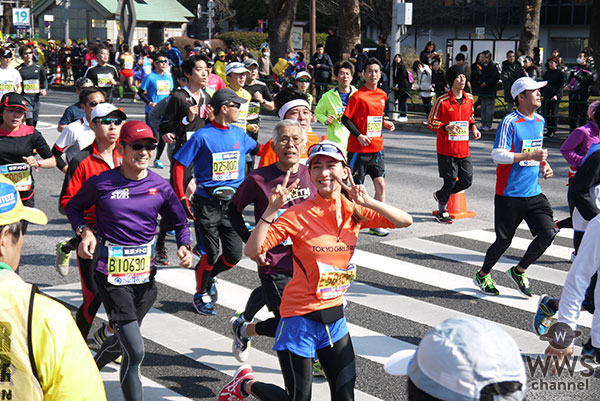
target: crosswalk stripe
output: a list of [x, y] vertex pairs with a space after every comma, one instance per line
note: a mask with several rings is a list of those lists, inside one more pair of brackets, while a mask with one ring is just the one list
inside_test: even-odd
[[[558, 237], [572, 239], [573, 237], [574, 230], [571, 228], [562, 228], [557, 234]], [[529, 231], [529, 226], [525, 223], [521, 223], [518, 228], [521, 229]]]
[[[453, 233], [451, 235], [473, 240], [484, 242], [491, 244], [496, 240], [496, 236], [494, 232], [483, 230], [472, 230]], [[570, 260], [571, 255], [573, 248], [552, 244], [545, 250], [544, 255], [558, 258], [566, 260]], [[510, 248], [526, 251], [532, 240], [518, 237], [514, 237], [510, 245]]]
[[[412, 238], [408, 239], [402, 239], [383, 242], [385, 244], [418, 252], [480, 267], [482, 266], [484, 260], [485, 254], [480, 252], [441, 243], [418, 238]], [[549, 268], [540, 265], [532, 264], [527, 270], [527, 274], [529, 278], [560, 286], [563, 286], [566, 278], [567, 272]], [[492, 270], [504, 272], [511, 267], [516, 265], [519, 261], [505, 257], [501, 257]]]
[[[142, 333], [144, 337], [162, 346], [172, 350], [195, 361], [232, 376], [240, 365], [231, 354], [232, 339], [152, 307], [144, 319], [142, 326]], [[258, 379], [283, 386], [283, 380], [281, 375], [278, 361], [276, 357], [253, 348], [249, 348], [250, 359], [255, 366]], [[71, 283], [42, 289], [45, 294], [61, 301], [78, 307], [82, 301], [79, 283]], [[329, 399], [329, 389], [326, 382], [313, 382], [313, 389], [314, 399]], [[377, 398], [355, 389], [356, 400], [379, 400]], [[103, 306], [97, 315], [102, 318], [107, 319]], [[178, 283], [177, 289], [183, 283]], [[202, 339], [200, 345], [197, 339]], [[228, 296], [235, 297], [236, 293]]]

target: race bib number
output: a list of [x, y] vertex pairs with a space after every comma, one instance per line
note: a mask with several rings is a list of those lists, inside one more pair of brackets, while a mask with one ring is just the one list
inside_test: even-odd
[[383, 117], [381, 116], [368, 116], [367, 118], [367, 122], [366, 135], [369, 137], [377, 137], [381, 136], [382, 128]]
[[[522, 148], [521, 153], [527, 153], [535, 151], [537, 149], [541, 149], [543, 144], [543, 139], [535, 139], [533, 140], [523, 140], [522, 144]], [[540, 162], [535, 160], [524, 160], [520, 162], [519, 161], [519, 165], [525, 167], [535, 166], [539, 166]]]
[[[292, 239], [288, 236], [285, 240], [280, 243], [280, 245], [287, 246], [289, 246], [293, 244]], [[284, 213], [287, 209], [279, 209], [276, 214], [275, 219], [275, 220]]]
[[232, 124], [237, 126], [246, 131], [246, 127], [247, 123], [249, 106], [248, 103], [245, 103], [240, 106], [237, 122], [232, 123]]
[[247, 121], [251, 121], [255, 120], [259, 118], [260, 108], [260, 103], [256, 102], [250, 102], [248, 110]]
[[469, 139], [469, 132], [468, 134], [469, 122], [467, 121], [452, 121], [447, 125], [451, 126], [452, 125], [456, 125], [459, 127], [459, 131], [455, 133], [448, 132], [448, 139], [451, 141], [468, 141]]
[[112, 81], [113, 77], [112, 74], [106, 73], [102, 73], [104, 74], [98, 74], [97, 77], [98, 83], [98, 87], [111, 87], [112, 85]]
[[350, 285], [356, 278], [357, 272], [355, 264], [349, 264], [346, 269], [341, 269], [325, 263], [317, 261], [317, 264], [319, 268], [319, 279], [316, 290], [317, 299], [325, 300], [340, 297], [346, 292]]
[[24, 93], [27, 94], [38, 94], [40, 90], [40, 86], [39, 81], [38, 79], [32, 79], [30, 80], [25, 80], [23, 81], [23, 85]]
[[9, 80], [0, 80], [0, 92], [4, 93], [13, 91], [14, 87], [14, 82]]
[[237, 179], [239, 175], [239, 158], [240, 152], [238, 151], [213, 153], [212, 176], [213, 181], [224, 181]]
[[124, 65], [123, 69], [133, 69], [133, 61], [125, 61], [123, 65]]
[[165, 96], [170, 94], [170, 89], [171, 81], [167, 80], [160, 80], [156, 82], [157, 92], [155, 93], [159, 96]]
[[345, 111], [346, 106], [340, 106], [342, 107], [337, 107], [335, 111], [335, 114], [337, 121], [341, 123], [342, 118]]
[[151, 271], [151, 264], [153, 243], [136, 246], [124, 246], [108, 245], [108, 282], [114, 285], [122, 285], [141, 284], [149, 282]]
[[33, 184], [30, 167], [25, 163], [17, 163], [13, 164], [4, 165], [0, 166], [0, 173], [11, 181], [15, 184], [15, 188], [19, 191], [27, 191], [31, 190]]

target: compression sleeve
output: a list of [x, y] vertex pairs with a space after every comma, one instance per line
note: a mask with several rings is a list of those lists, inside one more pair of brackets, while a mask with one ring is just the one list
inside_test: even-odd
[[345, 114], [342, 117], [342, 123], [350, 132], [350, 133], [356, 137], [357, 137], [362, 134], [361, 133], [351, 120], [352, 119], [348, 118]]
[[57, 165], [56, 167], [57, 167], [61, 172], [66, 165], [67, 167], [67, 164], [62, 157], [63, 151], [57, 148], [56, 144], [52, 149], [52, 153], [55, 157]]
[[173, 172], [173, 183], [174, 189], [176, 194], [179, 199], [185, 197], [185, 190], [184, 181], [185, 169], [186, 167], [182, 164], [176, 160], [175, 165]]
[[494, 148], [491, 153], [493, 161], [497, 164], [513, 164], [514, 162], [514, 152], [510, 152], [508, 149], [500, 148]]

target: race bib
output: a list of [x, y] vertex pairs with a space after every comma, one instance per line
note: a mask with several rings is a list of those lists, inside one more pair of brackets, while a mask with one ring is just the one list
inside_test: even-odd
[[247, 120], [249, 107], [248, 103], [245, 103], [240, 106], [237, 122], [232, 123], [232, 124], [237, 126], [246, 131]]
[[[537, 149], [541, 149], [543, 144], [543, 139], [535, 139], [533, 140], [523, 140], [521, 152], [523, 153], [527, 153], [535, 151]], [[520, 162], [519, 161], [519, 165], [525, 167], [535, 166], [539, 166], [540, 162], [535, 160], [524, 160]]]
[[159, 96], [165, 96], [170, 94], [170, 89], [171, 81], [167, 80], [158, 80], [160, 81], [156, 81], [157, 92], [155, 93]]
[[256, 102], [250, 102], [248, 110], [247, 120], [250, 121], [256, 120], [259, 118], [260, 108], [260, 103]]
[[239, 175], [239, 165], [238, 167], [240, 151], [232, 151], [230, 152], [213, 153], [212, 176], [213, 181], [225, 181], [237, 179]]
[[[280, 245], [287, 246], [289, 246], [293, 244], [292, 239], [288, 236], [285, 240], [280, 243]], [[287, 209], [279, 209], [277, 212], [274, 220], [275, 220], [284, 213]]]
[[451, 141], [469, 141], [469, 131], [468, 133], [469, 125], [469, 121], [451, 121], [447, 126], [456, 125], [460, 128], [458, 132], [454, 133], [448, 132], [448, 139]]
[[133, 61], [125, 61], [123, 65], [124, 67], [122, 68], [127, 69], [133, 69]]
[[29, 80], [25, 80], [23, 81], [23, 85], [24, 93], [27, 94], [38, 94], [40, 90], [40, 88], [39, 79], [33, 79]]
[[367, 119], [367, 124], [366, 135], [369, 137], [377, 137], [381, 136], [382, 128], [383, 117], [381, 116], [368, 116]]
[[335, 111], [336, 114], [335, 114], [337, 121], [341, 123], [342, 118], [345, 111], [346, 106], [340, 106], [342, 107], [337, 107]]
[[319, 280], [317, 284], [316, 293], [318, 299], [325, 300], [340, 297], [346, 292], [350, 285], [356, 278], [357, 272], [355, 264], [349, 264], [346, 269], [341, 269], [331, 265], [318, 261], [317, 262], [319, 269]]
[[14, 86], [14, 82], [10, 80], [0, 80], [0, 92], [4, 93], [13, 91]]
[[0, 173], [11, 181], [15, 184], [15, 188], [19, 191], [27, 191], [31, 190], [33, 184], [30, 167], [25, 163], [17, 163], [13, 164], [4, 165], [0, 166]]
[[97, 74], [98, 86], [99, 87], [111, 87], [112, 85], [112, 81], [113, 77], [112, 74], [108, 73]]
[[107, 263], [108, 274], [107, 281], [112, 284], [118, 286], [122, 285], [141, 284], [149, 282], [151, 271], [151, 261], [153, 253], [153, 243], [136, 246], [128, 246], [108, 245], [108, 265]]

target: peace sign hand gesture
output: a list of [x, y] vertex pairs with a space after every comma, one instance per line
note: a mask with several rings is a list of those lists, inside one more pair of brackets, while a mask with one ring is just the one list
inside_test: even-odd
[[364, 185], [359, 184], [355, 184], [352, 176], [352, 172], [350, 168], [346, 166], [346, 170], [348, 174], [350, 185], [346, 185], [340, 178], [336, 177], [336, 179], [347, 193], [350, 200], [362, 206], [367, 206], [371, 199]]
[[287, 202], [289, 194], [295, 189], [299, 182], [299, 179], [296, 179], [289, 187], [288, 185], [289, 179], [291, 172], [287, 171], [286, 175], [282, 183], [271, 189], [271, 193], [269, 199], [269, 208], [273, 211], [277, 211]]

